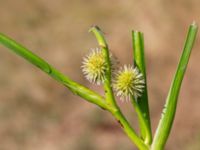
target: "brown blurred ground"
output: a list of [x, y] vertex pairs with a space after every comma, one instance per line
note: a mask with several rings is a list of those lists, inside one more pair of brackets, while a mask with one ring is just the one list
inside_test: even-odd
[[[111, 50], [119, 59], [122, 64], [127, 63], [131, 63], [131, 30], [141, 30], [145, 35], [146, 58], [148, 75], [149, 94], [153, 131], [155, 131], [160, 115], [182, 48], [188, 25], [195, 19], [199, 24], [200, 5], [200, 1], [196, 0], [170, 0], [166, 1], [158, 0], [147, 1], [143, 0], [100, 0], [59, 0], [55, 1], [51, 0], [0, 0], [0, 32], [7, 34], [23, 44], [55, 66], [73, 79], [94, 89], [101, 92], [101, 87], [92, 86], [83, 78], [80, 68], [82, 57], [87, 53], [89, 49], [97, 45], [94, 37], [87, 32], [91, 25], [96, 24], [100, 26], [106, 34]], [[65, 88], [34, 67], [15, 55], [11, 53], [5, 48], [0, 45], [0, 150], [133, 150], [134, 146], [124, 134], [111, 115], [73, 95]], [[199, 68], [200, 46], [199, 38], [196, 42], [182, 87], [175, 123], [165, 150], [200, 150], [200, 103], [199, 99], [200, 95], [200, 70]], [[134, 112], [131, 108], [129, 103], [124, 103], [118, 102], [135, 126], [136, 120]]]

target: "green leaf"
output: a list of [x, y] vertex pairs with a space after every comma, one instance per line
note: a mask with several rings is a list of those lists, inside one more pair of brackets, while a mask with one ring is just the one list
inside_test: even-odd
[[53, 78], [62, 84], [67, 87], [75, 94], [85, 99], [89, 102], [96, 104], [101, 107], [105, 109], [111, 109], [106, 104], [103, 97], [87, 88], [77, 83], [61, 73], [41, 58], [39, 57], [35, 54], [30, 51], [26, 48], [16, 42], [15, 41], [0, 33], [0, 43], [2, 44], [17, 54], [25, 59], [45, 72]]
[[194, 42], [195, 41], [198, 28], [196, 24], [194, 23], [190, 25], [187, 37], [183, 51], [182, 55], [180, 59], [178, 67], [174, 78], [169, 91], [165, 106], [164, 107], [162, 114], [161, 119], [159, 123], [158, 127], [156, 131], [155, 137], [152, 144], [152, 150], [162, 150], [164, 147], [170, 133], [170, 132], [173, 122], [175, 115], [178, 98], [179, 93], [181, 86], [181, 85], [186, 69], [189, 59]]
[[[150, 119], [148, 101], [147, 85], [146, 74], [145, 58], [144, 53], [144, 43], [143, 34], [140, 32], [136, 31], [132, 31], [133, 48], [134, 64], [139, 70], [143, 75], [145, 80], [145, 86], [144, 91], [141, 97], [138, 98], [136, 102], [139, 108], [139, 111], [136, 112], [141, 112], [136, 114], [138, 114], [140, 130], [142, 138], [144, 139], [145, 143], [150, 144], [151, 144], [152, 140], [151, 124]], [[134, 101], [133, 99], [132, 101]], [[135, 104], [134, 106], [136, 106]]]

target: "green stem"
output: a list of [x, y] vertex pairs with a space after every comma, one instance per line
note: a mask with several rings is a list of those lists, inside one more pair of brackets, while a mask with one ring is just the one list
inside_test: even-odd
[[115, 110], [117, 111], [111, 111], [111, 112], [113, 115], [119, 122], [124, 131], [131, 140], [140, 150], [149, 150], [149, 147], [144, 143], [142, 139], [138, 137], [136, 133], [129, 123], [125, 117], [122, 113], [120, 109]]
[[99, 106], [104, 109], [111, 109], [105, 102], [103, 97], [87, 88], [81, 85], [70, 79], [66, 76], [61, 73], [42, 59], [30, 51], [26, 48], [19, 44], [18, 43], [2, 34], [0, 34], [0, 43], [2, 44], [11, 50], [25, 59], [42, 70], [43, 71], [62, 84], [69, 88], [72, 92], [87, 100], [87, 101], [95, 104]]
[[132, 31], [133, 48], [134, 58], [134, 64], [140, 71], [143, 75], [145, 80], [145, 87], [142, 96], [137, 99], [137, 104], [139, 108], [137, 109], [140, 109], [141, 115], [139, 115], [139, 120], [141, 136], [142, 136], [145, 142], [146, 143], [150, 145], [152, 141], [152, 137], [151, 124], [149, 111], [148, 96], [147, 88], [146, 69], [145, 63], [144, 48], [144, 43], [143, 34], [140, 32], [136, 31]]
[[187, 66], [191, 52], [194, 42], [195, 41], [198, 28], [196, 24], [194, 23], [191, 25], [190, 25], [187, 37], [183, 51], [175, 76], [169, 91], [165, 106], [162, 113], [162, 116], [155, 134], [155, 137], [152, 144], [151, 149], [152, 150], [163, 150], [171, 130], [171, 129], [175, 115], [178, 98], [179, 93], [181, 85]]
[[99, 27], [95, 26], [93, 26], [89, 31], [93, 33], [95, 36], [97, 40], [99, 45], [101, 48], [105, 58], [107, 65], [107, 69], [106, 69], [104, 85], [105, 95], [107, 103], [112, 106], [117, 107], [117, 106], [113, 92], [111, 84], [112, 84], [111, 81], [112, 72], [111, 68], [111, 64], [109, 51], [108, 44], [107, 44], [103, 34]]
[[139, 120], [140, 126], [144, 132], [146, 137], [146, 139], [144, 139], [144, 143], [148, 145], [150, 145], [149, 141], [150, 141], [148, 136], [145, 134], [149, 132], [149, 129], [147, 125], [146, 124], [145, 120], [143, 116], [143, 114], [138, 104], [134, 98], [134, 96], [131, 96], [131, 102], [134, 108], [134, 110], [135, 110]]

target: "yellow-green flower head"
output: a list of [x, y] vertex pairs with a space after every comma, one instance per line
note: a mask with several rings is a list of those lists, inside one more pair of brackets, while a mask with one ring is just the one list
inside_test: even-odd
[[[90, 81], [92, 83], [96, 83], [98, 85], [104, 82], [105, 78], [106, 68], [107, 70], [107, 64], [102, 51], [101, 49], [95, 48], [97, 49], [92, 49], [92, 50], [83, 60], [82, 70], [84, 75], [85, 75], [86, 79]], [[111, 69], [112, 67], [112, 59], [111, 61]]]
[[113, 87], [117, 93], [117, 96], [120, 96], [121, 99], [126, 98], [124, 99], [128, 99], [131, 97], [129, 96], [134, 96], [136, 99], [142, 95], [145, 85], [145, 81], [143, 77], [142, 73], [139, 72], [138, 68], [134, 67], [130, 65], [126, 66], [126, 64], [116, 75], [113, 85]]

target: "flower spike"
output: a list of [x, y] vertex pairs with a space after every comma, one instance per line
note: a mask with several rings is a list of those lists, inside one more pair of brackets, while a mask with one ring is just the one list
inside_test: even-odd
[[103, 55], [102, 51], [100, 49], [96, 48], [97, 49], [92, 49], [92, 50], [83, 60], [82, 70], [84, 75], [85, 75], [86, 79], [90, 81], [88, 82], [95, 83], [98, 85], [99, 85], [104, 81], [105, 77], [106, 66], [106, 62]]
[[[99, 85], [104, 82], [105, 78], [105, 74], [107, 67], [105, 59], [103, 55], [103, 53], [101, 49], [97, 48], [96, 49], [92, 49], [90, 53], [84, 58], [83, 57], [83, 62], [82, 69], [83, 73], [85, 76], [88, 81], [89, 79], [89, 82]], [[117, 63], [116, 58], [112, 56], [112, 54], [110, 55], [111, 59], [111, 70], [114, 71]]]
[[133, 66], [129, 65], [125, 65], [116, 75], [113, 85], [113, 87], [117, 93], [117, 96], [120, 96], [122, 100], [123, 98], [128, 99], [129, 99], [132, 94], [136, 99], [142, 95], [145, 84], [145, 81], [143, 77], [142, 73], [139, 72], [138, 68], [134, 68]]

